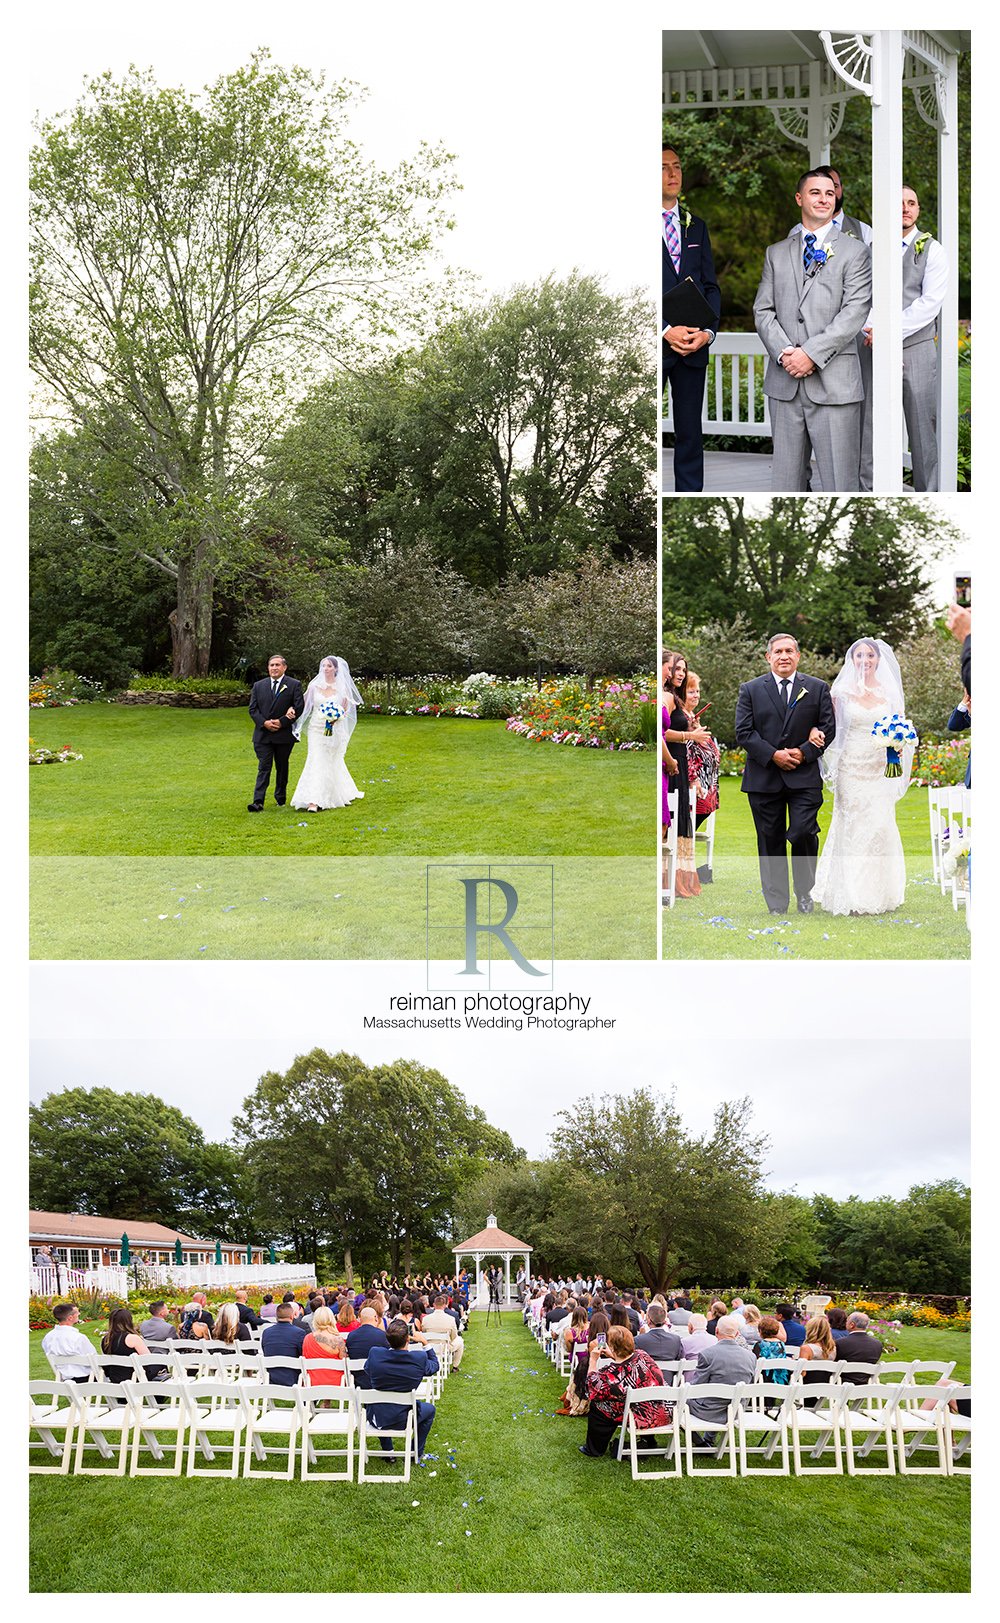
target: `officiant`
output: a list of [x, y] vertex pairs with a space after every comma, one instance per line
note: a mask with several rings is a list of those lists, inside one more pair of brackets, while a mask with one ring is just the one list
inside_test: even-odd
[[691, 213], [681, 199], [683, 177], [680, 157], [670, 144], [662, 144], [662, 344], [664, 387], [670, 388], [674, 433], [674, 490], [702, 492], [704, 484], [704, 458], [702, 436], [702, 415], [709, 346], [716, 335], [721, 311], [721, 295], [716, 279], [709, 235], [705, 222]]

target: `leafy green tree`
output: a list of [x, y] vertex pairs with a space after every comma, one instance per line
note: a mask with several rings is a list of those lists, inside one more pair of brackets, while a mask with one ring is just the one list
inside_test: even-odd
[[586, 674], [590, 684], [596, 676], [631, 672], [651, 667], [656, 654], [655, 563], [637, 558], [627, 564], [597, 553], [587, 553], [574, 568], [525, 580], [510, 591], [508, 602], [508, 619], [536, 658]]
[[904, 1201], [886, 1197], [864, 1200], [854, 1197], [840, 1203], [819, 1195], [814, 1202], [820, 1233], [822, 1278], [826, 1284], [929, 1294], [968, 1294], [971, 1277], [970, 1238], [970, 1190], [953, 1179], [936, 1184], [912, 1187]]
[[448, 292], [418, 277], [445, 216], [442, 203], [452, 185], [448, 156], [422, 145], [416, 158], [388, 174], [367, 163], [346, 130], [355, 90], [299, 68], [279, 69], [262, 53], [197, 96], [157, 86], [149, 72], [95, 79], [70, 114], [43, 123], [32, 158], [30, 355], [47, 412], [69, 422], [98, 457], [102, 480], [88, 491], [80, 481], [81, 514], [101, 521], [111, 544], [146, 558], [174, 584], [176, 602], [171, 624], [174, 674], [204, 674], [208, 668], [216, 587], [236, 566], [246, 544], [245, 517], [255, 490], [260, 451], [288, 411], [291, 389], [301, 389], [322, 362], [367, 360], [375, 344], [398, 331], [412, 332]]
[[77, 1087], [50, 1094], [29, 1109], [29, 1194], [35, 1209], [96, 1214], [127, 1220], [159, 1221], [173, 1227], [207, 1213], [226, 1209], [232, 1166], [221, 1147], [207, 1144], [198, 1124], [154, 1095]]
[[952, 710], [962, 696], [959, 646], [942, 624], [935, 624], [904, 645], [898, 652], [907, 713], [921, 738], [945, 735], [948, 719]]

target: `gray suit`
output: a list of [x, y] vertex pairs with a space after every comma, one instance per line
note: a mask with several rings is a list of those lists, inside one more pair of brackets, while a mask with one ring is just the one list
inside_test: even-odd
[[[769, 400], [774, 448], [772, 489], [804, 492], [809, 488], [810, 455], [816, 458], [815, 490], [853, 492], [859, 489], [860, 434], [864, 386], [856, 339], [868, 316], [871, 302], [871, 258], [865, 243], [834, 230], [826, 237], [827, 262], [806, 272], [803, 265], [803, 241], [797, 234], [767, 248], [763, 273], [754, 306], [755, 326], [769, 356], [763, 389]], [[810, 376], [796, 380], [777, 363], [785, 348], [801, 346], [816, 366]]]
[[681, 1336], [664, 1326], [651, 1328], [635, 1337], [635, 1346], [649, 1354], [653, 1359], [673, 1361], [681, 1359], [683, 1355]]
[[[936, 491], [938, 487], [937, 406], [937, 317], [903, 340], [903, 407], [912, 461], [913, 488], [917, 491]], [[927, 262], [927, 253], [933, 239], [920, 231], [903, 252], [903, 311], [921, 296]], [[920, 242], [924, 244], [919, 255], [914, 252]]]
[[[748, 1348], [733, 1340], [716, 1340], [714, 1346], [700, 1353], [694, 1375], [694, 1383], [698, 1385], [709, 1384], [734, 1385], [755, 1380], [756, 1359]], [[728, 1410], [728, 1401], [703, 1398], [692, 1401], [690, 1411], [700, 1418], [717, 1422], [724, 1421]]]

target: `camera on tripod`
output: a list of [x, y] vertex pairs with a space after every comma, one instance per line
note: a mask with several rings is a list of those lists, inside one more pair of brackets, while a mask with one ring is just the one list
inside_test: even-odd
[[499, 1269], [494, 1267], [487, 1272], [487, 1282], [489, 1294], [489, 1305], [498, 1309], [501, 1307], [501, 1284], [502, 1276]]

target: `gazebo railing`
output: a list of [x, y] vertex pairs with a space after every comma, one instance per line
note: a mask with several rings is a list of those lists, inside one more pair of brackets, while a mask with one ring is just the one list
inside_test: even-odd
[[[730, 333], [719, 331], [710, 348], [702, 426], [704, 433], [763, 437], [770, 436], [771, 430], [767, 401], [763, 393], [763, 382], [767, 359], [766, 350], [756, 333]], [[663, 399], [664, 415], [660, 425], [665, 433], [674, 431], [669, 388], [665, 388]]]

